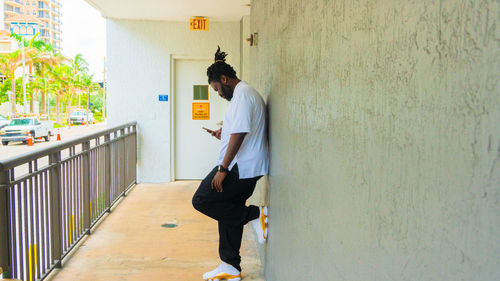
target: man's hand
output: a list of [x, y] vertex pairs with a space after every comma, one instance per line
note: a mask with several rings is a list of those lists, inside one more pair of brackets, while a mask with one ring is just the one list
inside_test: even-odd
[[[228, 167], [234, 158], [240, 147], [247, 133], [235, 133], [231, 134], [228, 145], [227, 150], [222, 163], [222, 167]], [[222, 189], [222, 184], [228, 172], [222, 172], [218, 171], [214, 177], [211, 184], [212, 189], [216, 188], [217, 192], [222, 192], [223, 188]]]
[[220, 140], [221, 138], [221, 129], [217, 130], [211, 135], [213, 136]]
[[205, 130], [213, 136], [220, 140], [221, 138], [221, 129], [215, 131], [208, 129], [204, 127], [202, 128]]
[[222, 184], [227, 174], [227, 172], [217, 172], [213, 179], [211, 184], [211, 188], [214, 189], [214, 188], [218, 191], [216, 192], [221, 192], [223, 191]]

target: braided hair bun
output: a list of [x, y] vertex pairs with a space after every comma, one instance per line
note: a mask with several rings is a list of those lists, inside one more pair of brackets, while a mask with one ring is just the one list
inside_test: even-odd
[[218, 48], [215, 54], [214, 59], [214, 63], [210, 66], [207, 69], [207, 73], [209, 85], [212, 81], [220, 81], [221, 74], [222, 75], [224, 75], [229, 78], [237, 78], [236, 73], [232, 66], [226, 63], [226, 61], [227, 53], [220, 50], [220, 46], [218, 46]]
[[219, 45], [218, 48], [215, 54], [215, 60], [216, 64], [218, 62], [224, 62], [225, 64], [225, 59], [227, 55], [227, 53], [225, 52], [221, 52], [220, 47]]

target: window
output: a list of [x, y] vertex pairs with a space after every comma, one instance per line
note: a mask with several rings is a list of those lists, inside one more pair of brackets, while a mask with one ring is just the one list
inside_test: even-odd
[[11, 121], [9, 125], [11, 126], [28, 125], [32, 125], [33, 123], [33, 119], [15, 119]]
[[207, 100], [209, 99], [208, 86], [209, 85], [194, 85], [193, 88], [193, 100]]

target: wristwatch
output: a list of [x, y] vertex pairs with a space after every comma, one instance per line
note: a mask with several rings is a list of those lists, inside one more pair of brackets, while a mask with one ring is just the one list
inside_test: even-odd
[[228, 169], [223, 167], [222, 165], [218, 165], [217, 168], [218, 166], [218, 172], [226, 172], [226, 173], [230, 171]]

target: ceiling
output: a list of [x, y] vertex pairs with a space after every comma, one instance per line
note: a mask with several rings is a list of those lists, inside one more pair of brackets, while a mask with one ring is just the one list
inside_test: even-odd
[[104, 17], [110, 18], [129, 19], [152, 20], [179, 21], [188, 21], [190, 17], [197, 16], [202, 16], [207, 17], [212, 21], [239, 21], [243, 15], [250, 15], [250, 0], [85, 0], [90, 4], [100, 11]]

